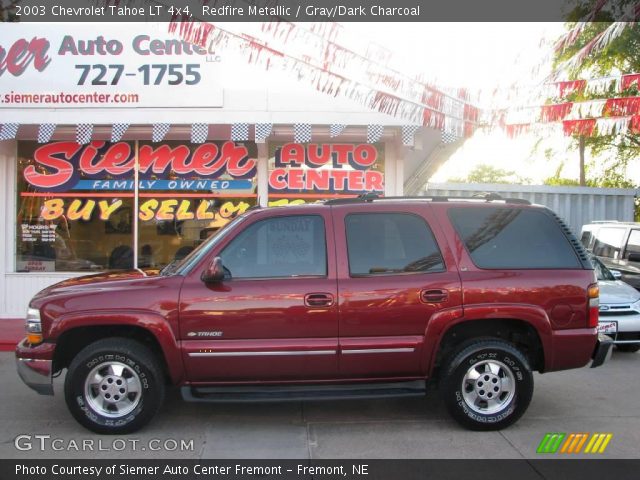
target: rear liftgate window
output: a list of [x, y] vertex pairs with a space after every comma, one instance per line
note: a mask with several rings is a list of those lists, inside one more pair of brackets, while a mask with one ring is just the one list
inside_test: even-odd
[[444, 264], [441, 254], [431, 231], [423, 219], [415, 215], [398, 213], [368, 213], [366, 214], [350, 214], [345, 218], [350, 274], [354, 276], [364, 276], [386, 274], [422, 273], [444, 271]]
[[569, 242], [554, 219], [542, 212], [526, 209], [504, 208], [454, 208], [449, 211], [449, 215], [456, 230], [464, 242], [476, 266], [487, 269], [577, 269], [581, 268], [578, 258]]

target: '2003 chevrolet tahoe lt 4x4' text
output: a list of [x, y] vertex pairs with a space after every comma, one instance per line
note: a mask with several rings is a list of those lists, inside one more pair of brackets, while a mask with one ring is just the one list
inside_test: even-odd
[[84, 426], [99, 433], [131, 433], [146, 424], [158, 410], [167, 384], [178, 385], [187, 401], [217, 402], [352, 398], [424, 394], [427, 381], [437, 379], [447, 409], [466, 428], [482, 430], [500, 429], [516, 421], [525, 412], [533, 393], [533, 371], [546, 372], [602, 364], [611, 348], [609, 337], [598, 337], [598, 289], [592, 265], [579, 242], [550, 210], [518, 200], [430, 198], [416, 199], [373, 198], [369, 197], [287, 207], [254, 209], [242, 214], [179, 263], [158, 271], [110, 272], [67, 280], [43, 290], [32, 299], [27, 313], [27, 337], [16, 349], [18, 371], [25, 382], [41, 394], [53, 394], [52, 376], [66, 368], [65, 399], [72, 415]]

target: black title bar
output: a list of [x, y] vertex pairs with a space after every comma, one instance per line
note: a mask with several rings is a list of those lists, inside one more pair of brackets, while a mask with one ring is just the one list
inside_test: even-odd
[[618, 480], [637, 479], [637, 473], [640, 469], [640, 460], [563, 460], [388, 460], [129, 460], [125, 459], [109, 460], [0, 460], [0, 480], [89, 480], [135, 479], [140, 480], [210, 480], [271, 479], [294, 480], [306, 479], [323, 480], [380, 480], [384, 479], [423, 480], [458, 479], [471, 478], [479, 480], [488, 479], [500, 479], [537, 480], [543, 479], [582, 480], [612, 478]]
[[[165, 22], [180, 19], [191, 21], [219, 22], [284, 21], [307, 22], [396, 22], [411, 21], [428, 22], [451, 21], [479, 22], [498, 21], [565, 21], [576, 5], [577, 0], [369, 0], [123, 0], [117, 2], [111, 0], [19, 0], [9, 3], [11, 7], [2, 9], [2, 20], [14, 22]], [[607, 6], [614, 19], [624, 20], [624, 9], [617, 8], [616, 1], [611, 0]]]

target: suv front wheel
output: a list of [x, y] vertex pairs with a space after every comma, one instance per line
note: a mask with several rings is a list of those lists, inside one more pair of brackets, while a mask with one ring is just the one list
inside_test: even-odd
[[531, 369], [525, 356], [511, 344], [500, 340], [485, 339], [476, 341], [460, 348], [451, 356], [449, 361], [444, 367], [443, 387], [442, 391], [447, 409], [455, 420], [465, 427], [474, 430], [499, 430], [512, 424], [524, 413], [530, 402], [533, 391], [533, 377]]
[[124, 338], [113, 337], [97, 341], [87, 346], [77, 354], [69, 366], [65, 381], [65, 400], [71, 413], [77, 421], [90, 430], [104, 434], [122, 434], [136, 431], [150, 421], [162, 404], [165, 389], [162, 369], [155, 355], [146, 347], [139, 342]]

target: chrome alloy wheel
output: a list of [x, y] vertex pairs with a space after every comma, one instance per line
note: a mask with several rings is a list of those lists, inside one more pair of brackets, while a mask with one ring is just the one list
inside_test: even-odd
[[462, 393], [464, 401], [469, 408], [477, 413], [489, 415], [499, 412], [513, 399], [515, 392], [515, 378], [511, 369], [501, 362], [494, 360], [488, 360], [476, 363], [468, 369], [462, 381]]
[[120, 362], [110, 361], [98, 365], [90, 371], [85, 380], [84, 392], [87, 403], [96, 413], [111, 418], [120, 418], [132, 412], [140, 402], [142, 389], [139, 376], [132, 368]]

